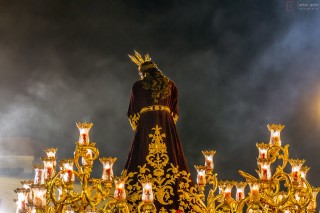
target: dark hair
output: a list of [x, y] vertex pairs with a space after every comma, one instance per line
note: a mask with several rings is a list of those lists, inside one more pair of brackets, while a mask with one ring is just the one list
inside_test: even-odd
[[[161, 72], [158, 68], [153, 67], [142, 71], [140, 71], [143, 77], [142, 81], [143, 87], [144, 89], [153, 91], [152, 92], [152, 97], [155, 103], [157, 103], [159, 99], [163, 99], [169, 96], [171, 92], [171, 88], [170, 79]], [[147, 65], [152, 63], [154, 62], [147, 62], [142, 65]]]

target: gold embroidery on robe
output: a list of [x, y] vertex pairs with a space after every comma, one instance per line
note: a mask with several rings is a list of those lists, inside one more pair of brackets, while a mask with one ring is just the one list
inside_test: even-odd
[[140, 113], [136, 113], [134, 114], [129, 116], [129, 121], [131, 126], [133, 130], [136, 130], [138, 121], [139, 121], [140, 117]]
[[173, 112], [171, 112], [171, 115], [173, 119], [175, 124], [177, 123], [178, 119], [178, 115]]
[[140, 112], [134, 114], [129, 116], [129, 121], [133, 130], [136, 130], [141, 114], [150, 111], [160, 111], [158, 110], [167, 111], [173, 118], [175, 125], [178, 119], [178, 115], [176, 113], [172, 112], [168, 106], [156, 105], [150, 105], [152, 106], [143, 107], [140, 111]]
[[[178, 166], [174, 166], [171, 162], [167, 153], [167, 148], [165, 143], [162, 139], [166, 137], [165, 133], [161, 133], [162, 128], [157, 125], [152, 129], [154, 133], [148, 135], [151, 140], [149, 144], [149, 153], [146, 158], [147, 163], [143, 165], [138, 166], [138, 172], [131, 172], [123, 171], [127, 176], [127, 180], [126, 184], [127, 190], [127, 196], [130, 212], [137, 212], [137, 203], [141, 202], [142, 187], [138, 180], [149, 179], [153, 179], [153, 185], [154, 197], [163, 207], [156, 211], [163, 213], [170, 213], [179, 210], [184, 213], [187, 208], [189, 213], [197, 213], [204, 212], [204, 205], [196, 192], [196, 188], [191, 185], [191, 180], [190, 173], [186, 172], [185, 170], [179, 171]], [[175, 209], [167, 210], [166, 207], [174, 202], [179, 202], [179, 209]], [[174, 193], [179, 193], [179, 201], [173, 200]], [[175, 192], [174, 188], [179, 189]]]

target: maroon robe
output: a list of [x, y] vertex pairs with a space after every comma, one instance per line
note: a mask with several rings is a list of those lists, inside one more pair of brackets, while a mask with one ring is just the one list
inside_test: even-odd
[[[178, 117], [178, 92], [174, 83], [170, 80], [171, 93], [168, 97], [161, 99], [159, 98], [156, 104], [151, 96], [151, 90], [147, 90], [143, 88], [142, 79], [133, 85], [128, 112], [128, 116], [131, 124], [134, 130], [134, 137], [129, 155], [126, 164], [125, 169], [128, 178], [127, 183], [127, 197], [131, 212], [137, 212], [137, 207], [141, 200], [141, 185], [138, 181], [146, 178], [154, 180], [153, 184], [154, 202], [157, 208], [157, 212], [171, 212], [179, 209], [183, 212], [202, 212], [197, 210], [199, 205], [181, 196], [183, 191], [191, 191], [195, 189], [189, 173], [183, 151], [176, 128], [175, 123]], [[191, 193], [188, 197], [193, 197]]]

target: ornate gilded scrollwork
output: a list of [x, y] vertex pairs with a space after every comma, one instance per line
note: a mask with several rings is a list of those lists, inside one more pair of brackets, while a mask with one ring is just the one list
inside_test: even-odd
[[[316, 213], [316, 197], [320, 188], [312, 187], [307, 180], [306, 174], [310, 168], [303, 165], [306, 160], [294, 159], [289, 159], [289, 145], [281, 146], [280, 133], [284, 125], [268, 125], [271, 135], [270, 142], [256, 144], [259, 151], [257, 162], [257, 177], [243, 171], [238, 171], [246, 182], [224, 181], [218, 180], [217, 175], [214, 171], [213, 155], [215, 154], [215, 150], [207, 150], [202, 152], [205, 158], [205, 164], [197, 167], [197, 184], [193, 186], [190, 173], [171, 163], [165, 141], [166, 136], [159, 125], [150, 130], [148, 153], [145, 164], [138, 166], [135, 172], [124, 172], [122, 177], [113, 178], [112, 166], [117, 158], [100, 158], [103, 168], [101, 178], [90, 178], [94, 160], [98, 158], [99, 152], [94, 143], [90, 142], [89, 131], [92, 125], [91, 123], [77, 123], [80, 133], [73, 158], [60, 161], [60, 170], [56, 173], [56, 164], [55, 153], [57, 149], [51, 148], [46, 150], [47, 156], [42, 159], [44, 165], [34, 165], [35, 177], [33, 181], [23, 181], [23, 187], [15, 190], [18, 195], [17, 206], [17, 212], [51, 213], [56, 212], [102, 212], [109, 213], [120, 212], [127, 213], [131, 212], [148, 213], [152, 212], [169, 213], [244, 213]], [[236, 198], [232, 197], [232, 189], [236, 186]], [[75, 189], [76, 179], [81, 186], [80, 190]], [[169, 206], [178, 201], [179, 205], [173, 209]], [[289, 162], [291, 166], [291, 172], [285, 172]], [[110, 194], [114, 181], [115, 188], [113, 196]], [[249, 193], [245, 194], [245, 188], [249, 184]], [[130, 199], [126, 199], [126, 190]], [[146, 185], [141, 186], [140, 182]], [[147, 184], [149, 188], [144, 188]], [[152, 181], [153, 189], [150, 184]], [[210, 186], [209, 190], [205, 189]]]
[[[179, 193], [179, 201], [180, 205], [179, 208], [182, 212], [186, 209], [190, 209], [190, 212], [203, 212], [202, 202], [197, 195], [197, 191], [195, 187], [192, 186], [190, 174], [184, 170], [180, 171], [178, 166], [173, 165], [170, 161], [167, 151], [167, 147], [163, 139], [167, 136], [161, 132], [161, 128], [157, 124], [153, 129], [153, 133], [149, 135], [150, 140], [149, 149], [149, 153], [146, 158], [147, 163], [138, 167], [138, 172], [131, 172], [127, 173], [128, 180], [127, 181], [128, 200], [129, 206], [131, 212], [137, 212], [137, 203], [140, 199], [142, 191], [142, 188], [137, 180], [149, 179], [153, 180], [153, 187], [155, 199], [158, 202], [164, 207], [158, 210], [158, 211], [164, 213], [169, 211], [165, 207], [173, 203], [174, 195], [175, 193]], [[176, 211], [173, 208], [172, 211]]]

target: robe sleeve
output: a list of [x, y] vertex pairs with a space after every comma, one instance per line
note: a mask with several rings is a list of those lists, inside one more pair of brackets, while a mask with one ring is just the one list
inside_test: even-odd
[[129, 105], [127, 115], [131, 126], [133, 130], [136, 130], [138, 121], [140, 117], [140, 113], [137, 109], [137, 98], [135, 96], [135, 89], [137, 84], [135, 83], [132, 88], [131, 92]]
[[171, 114], [175, 123], [178, 121], [179, 114], [178, 105], [178, 91], [174, 83], [172, 81], [171, 96], [171, 102], [170, 106]]

